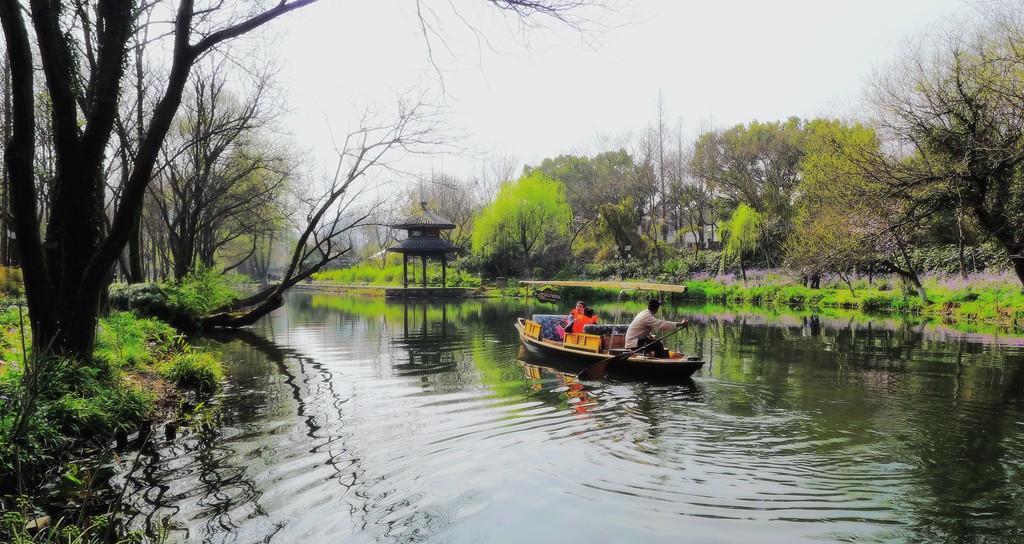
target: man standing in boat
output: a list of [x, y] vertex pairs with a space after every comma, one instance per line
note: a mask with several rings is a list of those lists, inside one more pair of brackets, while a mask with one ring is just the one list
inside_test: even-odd
[[662, 303], [656, 299], [649, 299], [648, 307], [637, 315], [628, 327], [625, 338], [625, 348], [631, 350], [643, 346], [643, 352], [661, 358], [667, 358], [669, 354], [662, 341], [652, 336], [653, 330], [670, 330], [687, 327], [687, 320], [677, 321], [668, 321], [657, 318], [656, 315]]

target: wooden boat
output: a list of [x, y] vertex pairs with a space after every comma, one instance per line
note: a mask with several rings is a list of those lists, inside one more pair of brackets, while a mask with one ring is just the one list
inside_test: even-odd
[[[515, 324], [525, 351], [537, 362], [548, 363], [554, 360], [572, 367], [578, 372], [596, 363], [626, 352], [624, 345], [625, 331], [628, 325], [587, 325], [582, 333], [566, 333], [564, 339], [560, 339], [554, 327], [564, 323], [566, 316], [535, 314], [532, 319], [518, 318]], [[662, 379], [681, 379], [689, 377], [704, 365], [704, 361], [696, 357], [688, 357], [678, 353], [670, 352], [670, 358], [656, 358], [637, 353], [613, 365], [609, 373], [619, 376]]]

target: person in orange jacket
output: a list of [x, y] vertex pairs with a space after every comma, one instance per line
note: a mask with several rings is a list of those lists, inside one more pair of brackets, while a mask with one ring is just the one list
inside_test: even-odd
[[586, 307], [583, 315], [574, 320], [570, 329], [567, 329], [568, 332], [582, 333], [585, 325], [598, 323], [598, 317], [593, 309], [594, 308]]
[[570, 312], [568, 316], [568, 323], [570, 323], [576, 319], [580, 317], [584, 316], [585, 308], [586, 307], [584, 301], [577, 301], [574, 307]]

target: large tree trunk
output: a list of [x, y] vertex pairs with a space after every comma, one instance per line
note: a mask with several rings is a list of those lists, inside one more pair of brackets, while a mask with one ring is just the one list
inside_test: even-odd
[[[21, 2], [0, 2], [0, 19], [11, 69], [12, 113], [10, 120], [12, 134], [5, 151], [10, 180], [14, 229], [21, 258], [34, 345], [79, 360], [92, 354], [101, 295], [109, 285], [111, 269], [134, 233], [157, 155], [177, 110], [191, 66], [199, 56], [221, 42], [234, 38], [313, 0], [281, 2], [263, 12], [208, 35], [196, 44], [191, 44], [193, 0], [182, 0], [176, 15], [172, 65], [163, 96], [157, 104], [128, 179], [121, 192], [109, 233], [104, 237], [104, 165], [106, 148], [114, 127], [126, 62], [127, 42], [139, 10], [131, 0], [105, 0], [94, 4], [96, 19], [80, 29], [91, 40], [86, 64], [71, 53], [79, 50], [78, 33], [64, 30], [66, 16], [59, 2], [34, 1], [27, 4], [31, 16], [27, 24]], [[34, 165], [36, 93], [33, 65], [33, 44], [29, 38], [29, 28], [35, 31], [35, 46], [45, 80], [57, 171], [52, 183], [53, 205], [47, 226], [45, 246], [40, 238]], [[90, 71], [81, 82], [75, 71], [87, 67]]]
[[143, 265], [143, 258], [142, 245], [143, 245], [141, 224], [135, 225], [135, 231], [129, 240], [128, 273], [128, 279], [129, 283], [141, 283], [145, 281], [145, 273]]

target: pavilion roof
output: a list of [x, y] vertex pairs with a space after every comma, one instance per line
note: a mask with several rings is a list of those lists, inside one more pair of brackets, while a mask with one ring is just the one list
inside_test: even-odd
[[394, 228], [405, 229], [420, 228], [425, 227], [443, 229], [452, 229], [457, 226], [442, 216], [427, 209], [426, 202], [421, 202], [421, 207], [399, 223], [390, 225]]
[[452, 253], [460, 251], [458, 247], [443, 239], [438, 237], [411, 237], [400, 241], [399, 243], [387, 249], [386, 251], [409, 254], [425, 254]]

